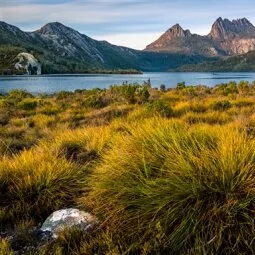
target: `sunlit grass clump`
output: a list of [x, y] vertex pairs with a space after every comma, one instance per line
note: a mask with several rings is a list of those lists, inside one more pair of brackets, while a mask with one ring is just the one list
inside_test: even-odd
[[2, 227], [16, 223], [20, 220], [28, 219], [43, 220], [52, 212], [63, 207], [71, 206], [74, 204], [76, 196], [80, 194], [86, 179], [85, 171], [82, 167], [78, 167], [67, 160], [63, 157], [55, 157], [55, 155], [46, 152], [42, 153], [37, 149], [32, 149], [34, 150], [26, 151], [12, 158], [4, 158], [0, 163], [0, 199], [1, 203], [0, 224]]
[[255, 142], [236, 129], [230, 129], [225, 127], [201, 125], [190, 127], [175, 121], [163, 120], [158, 118], [147, 122], [130, 131], [130, 134], [115, 142], [103, 156], [101, 161], [95, 169], [89, 181], [89, 188], [80, 202], [85, 207], [90, 207], [95, 214], [100, 217], [103, 223], [107, 226], [113, 237], [126, 252], [136, 252], [136, 254], [244, 254], [251, 254], [255, 252], [254, 236], [255, 232], [254, 223], [255, 181], [255, 155], [254, 148]]

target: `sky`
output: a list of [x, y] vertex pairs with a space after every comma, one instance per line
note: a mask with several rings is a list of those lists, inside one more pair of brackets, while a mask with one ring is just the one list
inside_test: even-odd
[[233, 19], [246, 17], [255, 25], [255, 6], [253, 0], [0, 0], [0, 20], [16, 26], [25, 31], [33, 31], [40, 28], [47, 23], [57, 21], [71, 27], [80, 32], [98, 40], [106, 40], [113, 44], [130, 47], [136, 49], [143, 49], [149, 44], [154, 41], [174, 24], [178, 23], [185, 29], [190, 29], [192, 33], [204, 35], [209, 33], [213, 22], [219, 17]]

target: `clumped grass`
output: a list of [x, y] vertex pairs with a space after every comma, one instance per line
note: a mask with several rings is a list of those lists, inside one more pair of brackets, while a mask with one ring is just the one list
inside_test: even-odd
[[230, 107], [231, 109], [231, 103], [229, 101], [225, 100], [221, 101], [217, 101], [213, 103], [212, 108], [213, 110], [218, 111], [225, 111], [229, 109]]
[[1, 208], [4, 213], [1, 214], [0, 222], [3, 227], [8, 223], [12, 223], [21, 219], [28, 219], [43, 220], [53, 211], [63, 207], [69, 206], [74, 204], [74, 200], [80, 193], [86, 179], [85, 171], [82, 167], [77, 167], [62, 157], [57, 158], [49, 153], [42, 153], [38, 150], [35, 149], [30, 151], [25, 151], [21, 154], [12, 158], [3, 159], [0, 164], [0, 187], [1, 191], [0, 194]]
[[116, 238], [125, 242], [127, 251], [155, 254], [158, 251], [176, 254], [182, 253], [187, 254], [238, 254], [246, 252], [254, 253], [254, 232], [253, 205], [255, 197], [254, 188], [254, 166], [255, 162], [254, 141], [247, 138], [245, 134], [239, 132], [218, 127], [200, 126], [189, 128], [182, 124], [155, 119], [131, 131], [131, 135], [116, 142], [105, 155], [90, 179], [88, 192], [80, 202], [90, 207], [95, 214], [100, 215]]
[[199, 113], [194, 113], [190, 112], [185, 115], [184, 115], [182, 119], [187, 123], [191, 124], [201, 123], [205, 123], [213, 125], [218, 124], [225, 124], [229, 123], [232, 119], [230, 115], [229, 115], [225, 112], [220, 112], [220, 113], [211, 111], [213, 112], [208, 112], [203, 114]]
[[147, 110], [153, 115], [158, 114], [159, 116], [166, 117], [170, 118], [169, 117], [173, 116], [173, 112], [172, 108], [168, 105], [168, 103], [158, 100], [156, 100], [147, 106]]
[[[26, 91], [15, 90], [5, 95], [0, 95], [0, 233], [7, 231], [15, 234], [19, 246], [27, 247], [36, 243], [30, 254], [44, 255], [49, 254], [109, 254], [178, 254], [254, 254], [254, 198], [254, 164], [255, 122], [254, 85], [246, 82], [221, 84], [213, 88], [202, 86], [189, 86], [184, 83], [179, 83], [176, 89], [152, 89], [149, 81], [142, 84], [125, 84], [104, 89], [80, 90], [73, 92], [61, 92], [51, 95], [32, 95]], [[30, 230], [39, 226], [53, 211], [69, 207], [78, 207], [94, 214], [101, 220], [101, 225], [92, 233], [82, 233], [76, 230], [65, 232], [57, 240], [38, 247], [34, 235]], [[0, 254], [15, 254], [19, 248], [15, 248], [13, 242], [3, 238], [0, 242]]]

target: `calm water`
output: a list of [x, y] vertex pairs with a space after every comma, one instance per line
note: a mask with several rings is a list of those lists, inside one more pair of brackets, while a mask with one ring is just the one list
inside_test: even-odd
[[145, 73], [141, 75], [106, 75], [102, 74], [88, 75], [61, 75], [39, 76], [0, 76], [0, 93], [4, 93], [14, 89], [24, 89], [32, 93], [52, 93], [63, 90], [68, 91], [73, 91], [77, 89], [89, 89], [97, 87], [100, 88], [106, 88], [114, 84], [121, 84], [124, 82], [135, 82], [142, 83], [150, 78], [153, 87], [158, 87], [162, 84], [165, 84], [167, 88], [175, 87], [177, 83], [185, 81], [187, 85], [198, 85], [200, 84], [209, 86], [213, 86], [220, 83], [234, 80], [238, 82], [242, 80], [251, 81], [255, 81], [255, 73]]

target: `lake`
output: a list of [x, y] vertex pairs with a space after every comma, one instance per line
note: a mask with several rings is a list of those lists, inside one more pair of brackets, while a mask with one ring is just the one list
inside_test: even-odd
[[105, 88], [115, 84], [121, 84], [126, 81], [130, 83], [135, 82], [142, 83], [150, 79], [153, 87], [158, 87], [162, 84], [166, 85], [167, 88], [171, 88], [176, 87], [176, 83], [185, 81], [187, 85], [202, 85], [213, 86], [217, 84], [232, 81], [232, 80], [238, 82], [242, 80], [250, 81], [250, 82], [255, 80], [255, 73], [158, 73], [146, 72], [140, 75], [124, 75], [102, 74], [71, 75], [54, 75], [32, 76], [0, 76], [0, 93], [5, 93], [14, 89], [21, 89], [26, 90], [32, 93], [48, 93], [48, 94], [64, 90], [67, 91], [73, 91], [77, 89]]

